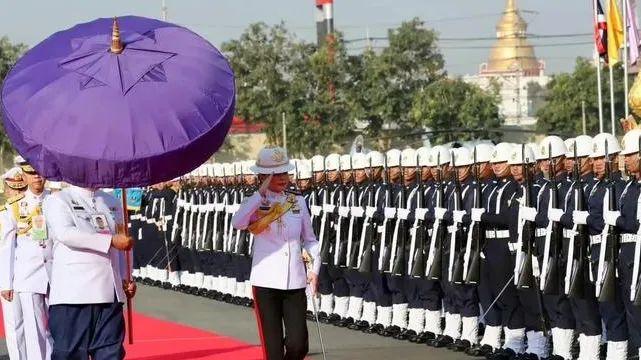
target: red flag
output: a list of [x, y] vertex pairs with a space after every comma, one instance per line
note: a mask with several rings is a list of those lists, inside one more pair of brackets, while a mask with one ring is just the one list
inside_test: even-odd
[[607, 30], [607, 23], [604, 12], [600, 3], [600, 0], [594, 0], [597, 8], [595, 22], [595, 36], [596, 48], [599, 55], [607, 64], [608, 61]]

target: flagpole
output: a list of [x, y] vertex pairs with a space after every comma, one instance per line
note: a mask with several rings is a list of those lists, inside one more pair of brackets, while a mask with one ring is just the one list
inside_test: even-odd
[[[616, 135], [615, 120], [615, 105], [614, 88], [614, 84], [613, 67], [611, 64], [607, 67], [609, 68], [610, 88], [610, 96], [611, 118], [611, 129], [612, 135]], [[610, 0], [613, 1], [617, 1], [615, 0]]]
[[623, 45], [624, 53], [624, 100], [625, 114], [626, 118], [629, 114], [628, 93], [629, 92], [628, 69], [628, 56], [629, 52], [628, 45], [628, 3], [627, 5], [628, 0], [623, 0], [623, 12], [624, 24], [623, 29], [624, 47]]
[[[595, 40], [595, 52], [597, 72], [597, 91], [599, 118], [599, 132], [603, 134], [604, 130], [603, 107], [602, 104], [602, 85], [601, 72], [602, 68], [601, 63], [601, 58], [599, 54], [598, 46]], [[598, 19], [597, 0], [593, 0], [594, 19], [593, 26], [593, 31], [598, 31], [597, 27]]]

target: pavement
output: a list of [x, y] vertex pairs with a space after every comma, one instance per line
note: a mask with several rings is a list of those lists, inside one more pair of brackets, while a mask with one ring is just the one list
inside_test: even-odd
[[[135, 311], [145, 315], [194, 327], [232, 337], [250, 344], [260, 345], [253, 309], [154, 287], [140, 285], [135, 300]], [[475, 359], [462, 354], [397, 340], [337, 327], [325, 324], [320, 324], [328, 360], [395, 360], [432, 359], [446, 360]], [[310, 340], [309, 359], [323, 359], [316, 324], [310, 321], [308, 325]], [[0, 340], [0, 360], [8, 360], [5, 343]]]

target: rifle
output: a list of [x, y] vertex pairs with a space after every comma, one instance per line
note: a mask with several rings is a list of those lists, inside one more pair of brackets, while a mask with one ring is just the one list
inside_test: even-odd
[[[566, 292], [568, 296], [579, 299], [585, 298], [586, 288], [590, 285], [589, 262], [589, 236], [586, 225], [580, 224], [575, 224], [575, 234], [570, 244], [568, 262], [569, 271], [566, 270], [566, 274], [569, 274], [569, 281], [566, 281]], [[585, 201], [583, 187], [581, 182], [580, 165], [580, 160], [577, 155], [577, 147], [575, 143], [574, 150], [574, 157], [575, 159], [573, 171], [574, 189], [575, 204], [574, 202], [575, 211], [583, 211], [588, 210]]]
[[[440, 219], [436, 219], [432, 234], [432, 238], [430, 246], [430, 255], [428, 258], [428, 272], [427, 276], [429, 280], [438, 280], [442, 279], [442, 267], [443, 247], [447, 233], [447, 226], [444, 220]], [[440, 150], [437, 156], [436, 208], [443, 208], [445, 201], [445, 194], [442, 167], [440, 161]]]
[[[521, 247], [519, 250], [521, 254], [525, 254], [525, 260], [516, 262], [517, 274], [517, 289], [521, 290], [535, 288], [539, 291], [533, 271], [533, 257], [536, 256], [534, 248], [535, 244], [535, 226], [533, 222], [524, 220], [522, 225], [521, 238]], [[524, 178], [524, 191], [523, 198], [525, 207], [533, 207], [534, 203], [532, 196], [532, 178], [529, 167], [529, 159], [525, 159], [525, 145], [522, 145], [522, 170]]]
[[[374, 243], [374, 238], [376, 226], [374, 219], [366, 218], [363, 231], [365, 232], [362, 242], [362, 246], [363, 250], [361, 256], [361, 260], [358, 269], [359, 273], [370, 273], [372, 266], [373, 249]], [[371, 208], [376, 207], [375, 190], [373, 186], [373, 173], [371, 158], [369, 160], [369, 171], [368, 176], [370, 183], [366, 191], [368, 196], [367, 207]]]
[[[393, 230], [393, 223], [386, 216], [383, 222], [383, 232], [381, 235], [380, 248], [379, 271], [383, 272], [387, 272], [386, 265], [390, 263], [391, 251], [391, 244], [389, 244], [388, 237], [391, 241], [391, 234]], [[384, 195], [385, 197], [385, 202], [384, 211], [387, 209], [392, 207], [392, 196], [390, 187], [391, 187], [389, 176], [389, 170], [387, 162], [387, 156], [384, 157], [384, 169], [383, 184], [385, 191]]]
[[[415, 248], [413, 256], [413, 263], [410, 272], [410, 276], [414, 278], [421, 278], [425, 276], [425, 271], [426, 235], [423, 219], [416, 217], [415, 220], [415, 232], [414, 236], [415, 240]], [[416, 209], [422, 208], [424, 204], [423, 193], [422, 173], [422, 169], [419, 163], [419, 154], [417, 154], [416, 177]]]
[[[560, 277], [559, 266], [562, 244], [562, 231], [561, 224], [550, 219], [551, 230], [549, 235], [549, 245], [546, 238], [546, 245], [544, 250], [544, 266], [548, 266], [542, 274], [542, 290], [544, 295], [556, 295], [560, 294]], [[554, 208], [558, 208], [559, 204], [558, 193], [558, 186], [556, 178], [556, 163], [552, 156], [552, 148], [551, 143], [548, 144], [550, 199], [550, 207]], [[545, 261], [547, 256], [547, 264]]]
[[[356, 250], [360, 248], [360, 233], [358, 234], [357, 220], [353, 214], [350, 218], [348, 238], [348, 252], [347, 267], [351, 269], [355, 269], [359, 254]], [[352, 187], [350, 206], [353, 207], [360, 207], [361, 205], [359, 202], [360, 196], [358, 186], [356, 182], [356, 176], [352, 159], [350, 156], [351, 180], [351, 189]]]
[[347, 208], [347, 202], [344, 183], [344, 178], [342, 172], [341, 162], [339, 159], [338, 168], [339, 179], [338, 196], [338, 203], [337, 205], [339, 213], [337, 219], [335, 232], [336, 236], [335, 241], [336, 246], [334, 250], [335, 252], [334, 257], [335, 264], [344, 267], [347, 262], [347, 233], [345, 228], [347, 224], [347, 217], [341, 216], [341, 208]]
[[[328, 235], [329, 237], [330, 223], [329, 215], [323, 208], [323, 212], [321, 217], [320, 232], [320, 245], [321, 249], [320, 254], [321, 262], [324, 264], [328, 264], [330, 255], [331, 244], [329, 242]], [[325, 159], [323, 159], [323, 167], [322, 169], [324, 182], [323, 186], [324, 186], [322, 205], [330, 204], [330, 193], [329, 195], [330, 187], [328, 181], [327, 171], [325, 164]]]
[[[632, 300], [635, 306], [641, 306], [641, 277], [638, 277], [638, 264], [639, 260], [638, 257], [639, 255], [635, 248], [635, 258], [634, 260], [637, 265], [636, 268], [634, 265], [633, 268], [634, 273], [638, 278], [636, 284], [635, 282], [636, 287], [630, 290], [634, 298], [630, 300]], [[641, 149], [641, 136], [638, 140], [639, 149]], [[639, 156], [639, 169], [641, 169], [641, 156]], [[639, 248], [639, 238], [637, 240], [636, 248]], [[634, 276], [632, 280], [634, 282]]]
[[[616, 297], [617, 289], [616, 270], [617, 266], [617, 255], [619, 251], [619, 235], [615, 226], [607, 225], [607, 234], [601, 245], [601, 251], [605, 251], [604, 262], [604, 270], [599, 263], [599, 273], [605, 270], [605, 275], [601, 278], [601, 283], [597, 282], [597, 292], [599, 302], [614, 302]], [[605, 145], [606, 174], [609, 200], [609, 211], [616, 211], [618, 207], [617, 205], [616, 186], [611, 171], [611, 163], [608, 148], [608, 143], [606, 140]]]
[[[453, 261], [452, 266], [452, 272], [450, 282], [454, 284], [462, 284], [464, 281], [463, 276], [463, 269], [464, 249], [462, 248], [464, 243], [464, 230], [462, 224], [458, 223], [455, 223], [455, 229], [450, 241], [454, 241], [454, 254], [450, 253], [450, 257]], [[458, 176], [458, 171], [456, 170], [455, 157], [453, 153], [452, 158], [452, 165], [455, 169], [454, 174], [454, 210], [458, 211], [462, 210], [463, 206], [462, 192], [460, 180]]]
[[[406, 255], [407, 225], [407, 220], [398, 218], [396, 226], [397, 228], [397, 243], [395, 249], [395, 253], [394, 263], [392, 269], [392, 274], [398, 276], [402, 276], [406, 274], [406, 262], [407, 264]], [[404, 170], [401, 166], [400, 179], [400, 191], [398, 208], [406, 208], [407, 198], [406, 188], [404, 180]]]
[[[485, 243], [485, 230], [481, 222], [473, 222], [468, 234], [468, 241], [471, 245], [466, 250], [470, 250], [470, 257], [466, 263], [469, 264], [464, 283], [477, 285], [480, 280], [480, 275], [481, 253]], [[473, 191], [474, 201], [474, 208], [482, 208], [482, 195], [481, 182], [479, 174], [479, 166], [477, 162], [477, 150], [475, 146], [473, 153], [473, 159], [474, 163], [473, 168], [473, 174], [475, 183]]]

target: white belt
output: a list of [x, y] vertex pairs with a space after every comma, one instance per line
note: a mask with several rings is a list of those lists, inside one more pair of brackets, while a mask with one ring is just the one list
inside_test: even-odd
[[602, 239], [600, 234], [596, 235], [591, 235], [590, 238], [590, 244], [593, 245], [600, 244]]
[[547, 232], [547, 228], [537, 228], [535, 231], [535, 236], [538, 237], [542, 237], [546, 236]]
[[620, 238], [620, 242], [623, 243], [634, 243], [637, 241], [638, 237], [638, 235], [637, 234], [633, 234], [627, 233], [629, 234], [622, 234]]
[[569, 239], [575, 238], [574, 237], [575, 233], [574, 232], [572, 229], [563, 229], [563, 237]]
[[451, 226], [447, 226], [447, 230], [450, 234], [451, 233], [455, 232], [456, 228], [454, 225], [449, 225]]
[[502, 239], [509, 238], [510, 236], [509, 230], [486, 230], [485, 234], [487, 239]]

